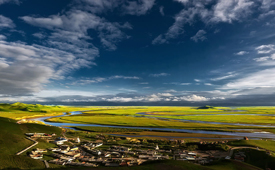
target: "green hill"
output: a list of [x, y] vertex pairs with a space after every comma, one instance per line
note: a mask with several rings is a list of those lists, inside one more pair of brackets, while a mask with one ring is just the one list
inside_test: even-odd
[[21, 150], [22, 150], [28, 146], [30, 146], [33, 142], [30, 141], [26, 139], [24, 134], [30, 132], [34, 132], [55, 133], [60, 134], [61, 132], [61, 128], [47, 126], [36, 124], [16, 124], [16, 121], [12, 119], [4, 118], [0, 117], [0, 169], [4, 169], [8, 168], [12, 169], [17, 168], [27, 169], [34, 168], [44, 168], [44, 163], [38, 160], [34, 160], [25, 155], [16, 156], [15, 154]]

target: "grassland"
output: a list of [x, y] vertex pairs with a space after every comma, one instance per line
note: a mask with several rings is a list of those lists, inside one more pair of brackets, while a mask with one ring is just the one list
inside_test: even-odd
[[203, 116], [160, 116], [163, 118], [178, 119], [189, 120], [204, 121], [215, 122], [234, 123], [259, 124], [275, 124], [275, 117], [273, 116], [267, 116], [241, 115], [233, 115], [235, 116], [229, 115], [209, 115], [205, 116], [201, 115]]
[[215, 112], [221, 112], [227, 113], [224, 111], [219, 109], [229, 110], [231, 108], [221, 107], [214, 108], [208, 109], [199, 109], [196, 107], [176, 107], [172, 106], [168, 107], [163, 106], [163, 107], [146, 106], [136, 107], [127, 106], [123, 107], [101, 107], [101, 109], [96, 108], [98, 109], [96, 110], [92, 109], [92, 111], [87, 111], [83, 113], [90, 114], [103, 114], [101, 113], [124, 115], [132, 115], [141, 112], [156, 112], [159, 114], [170, 114], [168, 113], [175, 114], [194, 114], [198, 113], [203, 114]]
[[265, 149], [275, 152], [275, 141], [267, 140], [268, 141], [262, 140], [240, 140], [236, 141], [232, 141], [228, 143], [229, 145], [234, 146], [254, 146]]
[[65, 112], [77, 111], [84, 110], [89, 110], [89, 108], [87, 107], [79, 107], [59, 106], [48, 106], [37, 104], [29, 104], [19, 103], [16, 103], [12, 104], [0, 104], [0, 116], [9, 118], [18, 119], [34, 117], [50, 116], [59, 115]]
[[[52, 118], [51, 121], [67, 122], [72, 123], [115, 125], [125, 126], [154, 127], [176, 128], [230, 131], [237, 128], [256, 128], [250, 127], [208, 124], [200, 123], [188, 123], [172, 120], [167, 120], [150, 118], [150, 115], [142, 116], [135, 114], [139, 112], [157, 112], [154, 114], [171, 114], [171, 116], [177, 114], [187, 115], [194, 114], [218, 114], [222, 113], [231, 114], [236, 114], [236, 112], [228, 112], [225, 110], [232, 110], [231, 108], [226, 108], [222, 107], [218, 108], [199, 109], [196, 107], [78, 107], [56, 106], [47, 106], [32, 104], [14, 103], [16, 104], [0, 104], [0, 169], [14, 168], [27, 169], [35, 169], [44, 168], [43, 162], [29, 158], [25, 153], [19, 157], [14, 154], [33, 143], [26, 139], [24, 133], [31, 132], [40, 132], [61, 134], [60, 128], [36, 124], [16, 124], [16, 119], [20, 119], [30, 117], [57, 115], [67, 112], [86, 110], [91, 110], [82, 115], [71, 116], [56, 118]], [[205, 167], [179, 161], [168, 160], [168, 161], [150, 163], [137, 167], [126, 167], [112, 168], [100, 167], [96, 169], [134, 169], [176, 169], [186, 169], [190, 170], [213, 169], [237, 170], [242, 169], [246, 170], [255, 169], [255, 167], [242, 163], [232, 161], [226, 162], [221, 162], [215, 165]], [[97, 133], [108, 133], [156, 136], [168, 136], [199, 137], [222, 137], [224, 136], [195, 134], [183, 133], [155, 132], [136, 130], [127, 130], [119, 128], [115, 130], [111, 128], [104, 129], [100, 128], [84, 127], [77, 127], [80, 129]], [[193, 116], [193, 118], [208, 121], [222, 121], [225, 119], [230, 122], [235, 120], [239, 123], [243, 121], [258, 123], [269, 120], [269, 124], [274, 120], [261, 116], [241, 115], [240, 117], [224, 115], [224, 117], [216, 116]], [[256, 146], [270, 150], [275, 152], [275, 145], [274, 141], [252, 141], [236, 141], [228, 143], [233, 146]], [[247, 110], [244, 112], [237, 112], [239, 114], [274, 114], [274, 107], [241, 107], [234, 110]], [[39, 140], [39, 144], [35, 147], [45, 148], [52, 147], [53, 145]], [[192, 118], [192, 116], [181, 116], [184, 118]], [[274, 129], [267, 129], [271, 132], [274, 132]], [[257, 122], [256, 118], [262, 118]], [[251, 158], [251, 163], [255, 160]], [[257, 166], [263, 166], [258, 163]], [[45, 159], [49, 159], [46, 155]], [[73, 169], [79, 169], [74, 167]], [[219, 110], [224, 109], [225, 111]], [[212, 120], [207, 120], [209, 118]]]
[[75, 127], [76, 129], [84, 131], [94, 132], [106, 134], [111, 134], [124, 135], [134, 137], [136, 136], [137, 138], [141, 136], [144, 136], [141, 138], [156, 138], [167, 139], [167, 137], [171, 137], [171, 138], [175, 137], [184, 139], [185, 138], [194, 138], [192, 139], [201, 138], [227, 138], [230, 136], [220, 135], [209, 135], [205, 134], [187, 133], [168, 132], [156, 131], [151, 131], [139, 129], [135, 129], [117, 128], [99, 127], [79, 126], [80, 127]]
[[[70, 123], [91, 124], [111, 125], [120, 126], [144, 127], [151, 127], [168, 128], [189, 129], [197, 129], [212, 130], [227, 131], [231, 131], [228, 129], [235, 129], [242, 128], [244, 127], [229, 125], [221, 125], [197, 123], [193, 123], [183, 122], [175, 120], [165, 120], [155, 119], [144, 117], [119, 116], [113, 115], [75, 115], [77, 116], [61, 117], [47, 119], [47, 121], [57, 122]], [[246, 127], [249, 128], [253, 128], [251, 127]]]

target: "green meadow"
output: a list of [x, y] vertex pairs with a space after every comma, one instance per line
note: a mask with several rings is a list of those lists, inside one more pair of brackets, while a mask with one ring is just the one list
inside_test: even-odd
[[247, 115], [243, 114], [245, 115], [212, 115], [192, 116], [161, 116], [162, 118], [179, 119], [204, 121], [215, 122], [234, 123], [244, 123], [251, 124], [249, 123], [256, 124], [275, 124], [275, 116], [267, 116]]
[[35, 117], [50, 116], [59, 115], [64, 113], [65, 112], [78, 111], [89, 110], [89, 108], [87, 107], [81, 107], [61, 106], [49, 106], [37, 104], [27, 104], [21, 103], [17, 102], [19, 103], [10, 104], [6, 104], [4, 103], [0, 104], [0, 116], [14, 119], [19, 119]]
[[[121, 126], [145, 127], [152, 127], [169, 128], [190, 129], [198, 129], [213, 130], [217, 130], [230, 129], [234, 129], [243, 128], [243, 126], [223, 125], [196, 123], [183, 122], [175, 120], [164, 120], [145, 117], [136, 117], [126, 116], [112, 115], [108, 115], [104, 114], [106, 115], [78, 115], [66, 117], [60, 117], [47, 119], [47, 121], [56, 122], [71, 123], [92, 124], [110, 125]], [[245, 128], [254, 128], [249, 126]]]
[[[86, 110], [84, 114], [78, 115], [54, 118], [49, 119], [49, 121], [90, 124], [97, 124], [127, 126], [150, 127], [180, 128], [185, 129], [196, 129], [220, 131], [234, 131], [234, 129], [247, 129], [256, 127], [244, 126], [216, 125], [212, 124], [183, 122], [175, 120], [167, 120], [159, 118], [151, 118], [155, 115], [138, 115], [135, 113], [144, 112], [150, 112], [150, 114], [157, 114], [163, 118], [167, 117], [171, 118], [196, 120], [224, 122], [263, 123], [273, 124], [274, 120], [272, 116], [255, 116], [247, 115], [247, 113], [254, 114], [274, 114], [274, 107], [249, 107], [231, 108], [221, 107], [217, 108], [209, 107], [149, 107], [145, 106], [139, 107], [109, 107], [111, 106], [99, 107], [47, 106], [35, 104], [30, 104], [17, 103], [13, 104], [0, 104], [0, 169], [44, 169], [45, 165], [41, 161], [32, 159], [27, 156], [27, 152], [19, 156], [14, 155], [19, 151], [32, 144], [32, 142], [26, 139], [24, 134], [30, 132], [40, 132], [61, 134], [61, 129], [57, 127], [29, 123], [23, 124], [16, 124], [17, 119], [45, 116], [59, 115], [65, 112], [68, 113], [72, 111], [81, 111]], [[103, 167], [99, 167], [96, 169], [151, 169], [160, 169], [164, 168], [196, 170], [216, 169], [235, 170], [241, 169], [245, 170], [258, 169], [248, 164], [232, 161], [221, 161], [209, 166], [200, 166], [180, 161], [169, 160], [160, 162], [150, 162], [138, 167], [109, 168]], [[197, 137], [212, 137], [219, 138], [225, 136], [183, 133], [147, 131], [135, 129], [112, 128], [92, 127], [76, 127], [80, 130], [88, 131], [92, 134], [101, 133], [129, 134], [154, 136], [179, 136], [196, 138]], [[256, 140], [251, 140], [247, 141], [241, 140], [228, 142], [232, 146], [255, 146], [275, 152], [275, 145], [274, 141]], [[259, 167], [265, 166], [252, 155], [247, 162]], [[38, 145], [34, 147], [45, 148], [53, 147], [54, 145], [41, 140]], [[208, 116], [203, 114], [224, 114], [244, 114], [239, 116], [221, 115], [216, 115]], [[75, 131], [76, 135], [85, 137], [85, 134], [80, 131]], [[243, 112], [227, 112], [234, 110], [246, 110]], [[264, 130], [274, 133], [274, 129], [270, 128]], [[267, 158], [268, 163], [273, 160], [272, 156]], [[202, 114], [201, 116], [190, 116], [193, 114]], [[52, 168], [60, 168], [59, 166], [51, 165]], [[44, 159], [51, 159], [47, 154]], [[181, 114], [186, 116], [172, 116]], [[74, 137], [72, 132], [71, 137]], [[65, 167], [69, 169], [72, 167]]]

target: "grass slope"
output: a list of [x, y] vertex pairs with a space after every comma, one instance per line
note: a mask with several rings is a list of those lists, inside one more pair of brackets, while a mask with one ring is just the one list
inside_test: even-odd
[[265, 149], [275, 152], [275, 141], [267, 140], [268, 141], [262, 140], [239, 140], [235, 141], [231, 141], [227, 144], [233, 146], [254, 146]]
[[60, 128], [41, 125], [35, 124], [22, 124], [20, 125], [15, 123], [15, 120], [10, 119], [6, 118], [0, 117], [0, 169], [11, 168], [20, 168], [24, 169], [39, 168], [44, 168], [44, 163], [38, 160], [34, 160], [23, 154], [23, 155], [18, 156], [14, 155], [18, 152], [31, 145], [33, 142], [30, 141], [26, 139], [24, 133], [32, 132], [36, 132], [55, 133], [59, 134], [61, 133], [61, 129]]

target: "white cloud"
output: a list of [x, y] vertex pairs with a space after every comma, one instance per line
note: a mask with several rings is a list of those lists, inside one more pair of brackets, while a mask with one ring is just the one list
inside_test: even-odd
[[252, 59], [255, 60], [257, 62], [259, 62], [260, 66], [275, 66], [275, 53], [271, 54], [270, 56], [266, 56]]
[[21, 19], [30, 24], [36, 26], [43, 27], [49, 29], [60, 28], [64, 26], [62, 25], [66, 23], [63, 23], [62, 17], [65, 17], [63, 16], [53, 15], [48, 18], [36, 18], [28, 16], [25, 16], [21, 17]]
[[193, 83], [184, 83], [176, 82], [172, 82], [170, 83], [162, 83], [165, 84], [180, 85], [184, 85], [183, 86], [191, 85]]
[[117, 90], [123, 91], [130, 92], [138, 92], [136, 90], [124, 88], [121, 88]]
[[135, 76], [126, 76], [117, 75], [109, 77], [109, 79], [141, 79], [139, 77]]
[[174, 0], [181, 3], [185, 4], [190, 0]]
[[275, 87], [275, 79], [273, 78], [275, 75], [275, 68], [270, 68], [272, 69], [267, 69], [252, 73], [248, 75], [246, 75], [242, 78], [237, 79], [232, 81], [231, 82], [224, 85], [223, 85], [221, 89], [239, 89], [237, 90], [246, 89], [260, 88], [271, 87]]
[[164, 11], [164, 7], [162, 5], [159, 9], [161, 15], [164, 16], [165, 15]]
[[71, 83], [74, 84], [81, 84], [83, 85], [88, 84], [99, 83], [112, 80], [115, 79], [128, 79], [137, 80], [142, 78], [135, 76], [127, 76], [117, 75], [113, 75], [115, 76], [105, 77], [95, 77], [91, 79], [85, 79], [79, 80], [75, 82]]
[[[177, 38], [184, 33], [184, 28], [186, 24], [192, 25], [196, 21], [195, 18], [198, 18], [207, 25], [212, 24], [216, 24], [222, 22], [231, 23], [234, 21], [241, 21], [254, 12], [252, 9], [258, 3], [255, 3], [251, 0], [216, 0], [218, 1], [212, 0], [203, 1], [185, 0], [176, 0], [184, 5], [183, 9], [179, 13], [175, 15], [174, 19], [174, 23], [169, 28], [167, 32], [163, 34], [158, 35], [152, 42], [152, 44], [160, 44], [169, 43], [170, 40]], [[207, 38], [202, 36], [202, 40], [206, 40], [204, 39]], [[198, 38], [194, 41], [199, 40]]]
[[167, 97], [171, 97], [174, 96], [170, 93], [159, 93], [156, 95], [161, 96]]
[[258, 54], [267, 54], [275, 50], [275, 45], [271, 44], [267, 44], [269, 45], [262, 45], [255, 48], [257, 50]]
[[238, 75], [239, 74], [235, 73], [229, 72], [228, 75], [223, 76], [210, 79], [213, 81], [218, 81], [230, 78], [232, 78]]
[[213, 84], [209, 83], [204, 83], [204, 85], [209, 86], [213, 86]]
[[12, 42], [0, 41], [0, 52], [1, 64], [0, 81], [1, 87], [0, 94], [10, 94], [14, 95], [19, 94], [30, 94], [42, 90], [45, 83], [49, 83], [50, 79], [61, 79], [65, 75], [71, 71], [77, 69], [81, 67], [89, 67], [92, 63], [93, 57], [91, 56], [90, 60], [85, 60], [76, 58], [72, 53], [67, 52], [34, 44], [35, 45], [27, 45], [19, 42], [15, 43]]
[[137, 1], [126, 1], [126, 4], [123, 5], [123, 10], [125, 14], [136, 15], [143, 15], [145, 14], [153, 7], [155, 0], [139, 0]]
[[0, 34], [0, 40], [5, 40], [7, 37], [3, 35]]
[[172, 26], [169, 27], [168, 31], [164, 34], [162, 34], [156, 37], [152, 42], [152, 44], [160, 44], [167, 43], [169, 40], [177, 38], [180, 35], [184, 33], [184, 26], [186, 23], [190, 23], [194, 21], [193, 20], [194, 17], [197, 13], [198, 12], [196, 8], [187, 8], [189, 9], [184, 9], [178, 14], [174, 17], [175, 20]]
[[214, 7], [214, 11], [213, 16], [210, 21], [213, 22], [226, 22], [231, 23], [235, 20], [240, 20], [252, 13], [251, 8], [253, 6], [254, 2], [250, 0], [229, 0], [223, 1], [225, 0], [219, 0], [217, 4]]
[[15, 25], [11, 19], [6, 17], [2, 15], [0, 15], [0, 30], [4, 28], [14, 28], [15, 26]]
[[268, 56], [264, 56], [266, 57], [261, 57], [253, 59], [254, 60], [257, 62], [261, 62], [269, 60], [271, 58]]
[[245, 51], [241, 51], [233, 54], [236, 55], [242, 55], [249, 54], [249, 52]]
[[203, 96], [192, 95], [190, 96], [186, 96], [179, 98], [186, 101], [195, 102], [209, 101], [210, 99], [211, 98], [207, 98]]
[[200, 41], [198, 40], [203, 41], [207, 39], [205, 35], [206, 33], [207, 32], [203, 30], [199, 30], [194, 36], [190, 38], [192, 40], [196, 42]]
[[173, 89], [169, 89], [171, 90], [167, 90], [164, 92], [171, 93], [176, 93], [177, 91]]
[[112, 11], [116, 9], [118, 9], [122, 14], [135, 15], [139, 16], [141, 15], [145, 15], [154, 5], [155, 0], [139, 0], [135, 1], [123, 0], [75, 0], [72, 2], [74, 2], [73, 6], [77, 9], [88, 11], [92, 13], [103, 13], [108, 11]]
[[[117, 46], [115, 45], [123, 39], [127, 38], [127, 35], [122, 32], [121, 29], [131, 29], [129, 26], [121, 25], [115, 22], [113, 23], [109, 22], [104, 19], [99, 17], [94, 14], [87, 12], [79, 10], [73, 9], [61, 15], [53, 15], [45, 18], [39, 17], [22, 16], [21, 19], [30, 24], [36, 26], [48, 29], [53, 31], [50, 37], [48, 43], [60, 47], [64, 47], [62, 48], [69, 47], [72, 42], [74, 46], [80, 47], [82, 48], [77, 51], [81, 51], [86, 50], [82, 53], [85, 54], [88, 50], [87, 46], [93, 46], [92, 44], [87, 42], [87, 40], [92, 39], [88, 35], [87, 31], [90, 29], [97, 31], [99, 40], [105, 48], [111, 50], [116, 50]], [[73, 48], [67, 48], [72, 50]]]
[[194, 79], [195, 82], [200, 82], [202, 81], [198, 79]]
[[191, 83], [181, 83], [178, 85], [185, 85], [183, 86], [190, 85], [191, 85]]
[[46, 38], [46, 35], [40, 32], [39, 32], [32, 34], [32, 35], [37, 38], [42, 39]]
[[156, 77], [169, 76], [171, 74], [165, 73], [161, 73], [157, 74], [151, 74], [148, 76], [152, 77]]
[[18, 0], [0, 0], [0, 5], [7, 3], [14, 3], [18, 5], [19, 3], [20, 5], [20, 1]]

